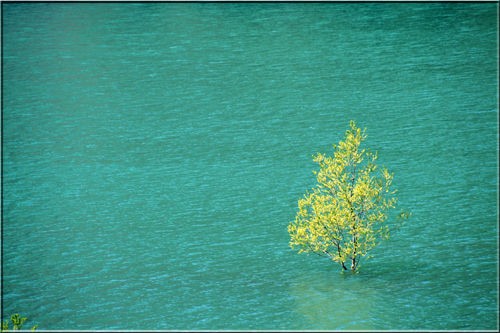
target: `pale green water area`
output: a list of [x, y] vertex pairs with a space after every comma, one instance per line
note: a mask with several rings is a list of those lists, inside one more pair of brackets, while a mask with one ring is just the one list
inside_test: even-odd
[[[19, 311], [42, 329], [190, 329], [194, 330], [349, 329], [496, 329], [498, 325], [498, 259], [497, 152], [498, 146], [497, 3], [271, 3], [31, 4], [2, 4], [3, 59], [3, 287], [2, 304], [5, 316]], [[295, 216], [298, 199], [315, 184], [313, 153], [332, 152], [331, 145], [341, 140], [351, 118], [368, 130], [367, 146], [379, 152], [379, 162], [395, 173], [394, 185], [399, 189], [400, 206], [411, 210], [414, 216], [389, 240], [377, 248], [371, 261], [363, 261], [359, 275], [342, 274], [339, 266], [319, 256], [298, 255], [288, 247], [287, 225]]]

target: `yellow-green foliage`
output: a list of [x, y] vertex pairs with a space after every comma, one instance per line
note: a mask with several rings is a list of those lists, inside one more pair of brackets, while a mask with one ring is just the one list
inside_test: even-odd
[[[388, 216], [386, 212], [395, 207], [397, 200], [395, 196], [396, 191], [391, 190], [393, 175], [385, 168], [379, 168], [375, 163], [377, 159], [377, 154], [360, 148], [361, 144], [366, 138], [366, 131], [356, 127], [355, 121], [351, 121], [350, 126], [345, 135], [345, 140], [334, 146], [334, 153], [333, 157], [318, 153], [313, 160], [319, 164], [320, 170], [316, 174], [318, 185], [298, 200], [298, 210], [295, 220], [289, 224], [288, 229], [291, 237], [290, 246], [297, 249], [299, 253], [309, 252], [328, 257], [341, 265], [343, 269], [347, 269], [345, 263], [350, 261], [352, 271], [356, 271], [360, 258], [366, 256], [369, 250], [375, 247], [381, 239], [389, 238], [389, 229], [385, 222]], [[408, 217], [408, 213], [403, 213], [400, 217]]]
[[[9, 328], [9, 322], [8, 320], [2, 321], [2, 331], [22, 330], [23, 325], [27, 319], [26, 317], [22, 317], [18, 314], [14, 314], [10, 317], [12, 325], [12, 328]], [[32, 331], [36, 330], [36, 329], [38, 325], [36, 325], [31, 328]]]

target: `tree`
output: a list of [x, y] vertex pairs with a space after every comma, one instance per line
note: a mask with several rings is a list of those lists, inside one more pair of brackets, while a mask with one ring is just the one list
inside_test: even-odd
[[[2, 321], [2, 331], [17, 330], [22, 330], [23, 325], [27, 319], [26, 317], [22, 317], [18, 314], [14, 314], [10, 317], [12, 325], [12, 329], [9, 329], [9, 322], [8, 320]], [[33, 331], [37, 330], [38, 325], [34, 325], [31, 329]]]
[[[394, 175], [385, 168], [379, 168], [375, 163], [377, 159], [377, 153], [373, 153], [365, 149], [360, 149], [361, 144], [366, 138], [366, 129], [357, 128], [355, 122], [351, 120], [350, 127], [346, 132], [344, 141], [340, 141], [338, 145], [333, 145], [334, 151], [333, 157], [318, 153], [313, 160], [319, 164], [320, 170], [315, 172], [318, 184], [302, 198], [298, 200], [298, 211], [294, 220], [288, 225], [288, 231], [291, 237], [290, 246], [294, 249], [298, 248], [299, 253], [313, 253], [327, 257], [340, 264], [343, 270], [347, 270], [346, 263], [350, 262], [350, 270], [355, 272], [361, 259], [383, 239], [389, 238], [390, 233], [389, 226], [385, 223], [388, 218], [388, 212], [395, 207], [397, 202], [396, 191], [391, 189]], [[399, 218], [408, 218], [410, 214], [406, 212], [401, 212]]]

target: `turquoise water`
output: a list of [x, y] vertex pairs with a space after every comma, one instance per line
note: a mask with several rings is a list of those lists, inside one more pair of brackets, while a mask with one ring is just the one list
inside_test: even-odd
[[[270, 3], [24, 4], [3, 3], [2, 7], [3, 59], [3, 203], [2, 304], [4, 316], [19, 311], [42, 329], [244, 329], [324, 329], [328, 330], [357, 329], [498, 329], [498, 102], [497, 3], [301, 3]], [[410, 209], [414, 216], [389, 240], [376, 249], [372, 261], [363, 261], [359, 275], [341, 274], [339, 267], [320, 257], [295, 254], [288, 246], [287, 224], [294, 218], [298, 198], [314, 184], [312, 154], [331, 151], [331, 144], [341, 140], [351, 118], [368, 130], [367, 146], [379, 152], [380, 162], [395, 172], [401, 206]]]

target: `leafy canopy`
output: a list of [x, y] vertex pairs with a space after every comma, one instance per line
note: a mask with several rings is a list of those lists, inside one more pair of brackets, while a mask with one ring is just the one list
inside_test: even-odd
[[[27, 317], [22, 317], [22, 316], [18, 314], [14, 314], [10, 316], [11, 325], [12, 323], [12, 328], [9, 327], [9, 322], [8, 320], [2, 321], [1, 330], [2, 331], [22, 330], [23, 325], [27, 319]], [[34, 325], [31, 329], [31, 331], [35, 331], [37, 329], [38, 325]]]
[[[366, 138], [366, 129], [361, 131], [352, 120], [349, 127], [345, 134], [345, 140], [334, 146], [334, 156], [328, 156], [319, 153], [314, 157], [314, 161], [319, 164], [320, 170], [315, 172], [318, 185], [298, 200], [298, 211], [294, 221], [289, 224], [288, 230], [291, 237], [290, 246], [300, 253], [309, 252], [328, 257], [339, 264], [346, 270], [346, 263], [351, 262], [351, 270], [355, 271], [361, 259], [383, 239], [388, 239], [390, 232], [389, 227], [385, 223], [388, 217], [388, 211], [394, 208], [397, 202], [396, 191], [391, 189], [394, 175], [385, 168], [380, 168], [376, 165], [377, 154], [360, 148], [361, 144]], [[400, 217], [407, 218], [409, 213], [401, 213]]]

